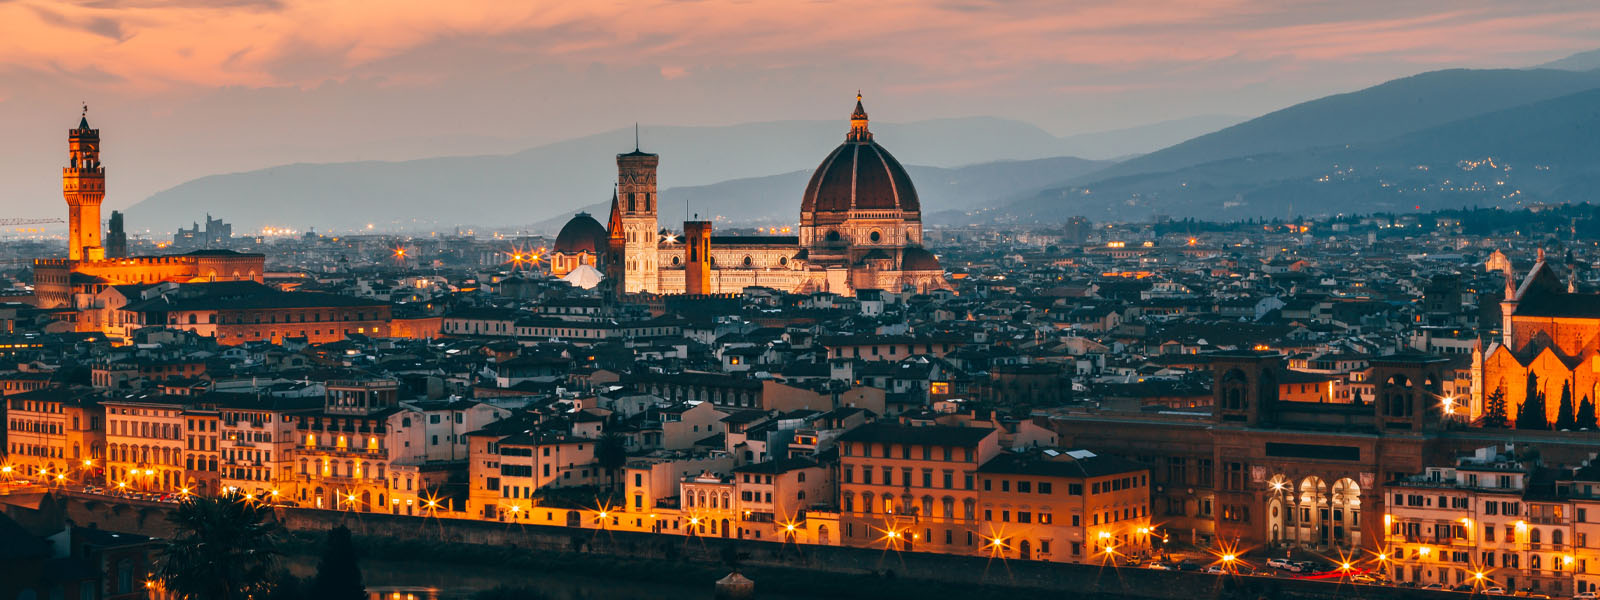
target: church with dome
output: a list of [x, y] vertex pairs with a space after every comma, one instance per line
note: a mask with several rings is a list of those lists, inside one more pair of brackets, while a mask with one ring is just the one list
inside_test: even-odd
[[551, 274], [562, 278], [584, 268], [603, 272], [605, 285], [617, 295], [735, 294], [749, 287], [766, 287], [794, 293], [829, 292], [850, 296], [863, 289], [924, 292], [950, 288], [938, 259], [923, 247], [921, 208], [915, 187], [905, 168], [873, 138], [859, 93], [845, 141], [822, 160], [801, 195], [798, 236], [716, 236], [709, 221], [686, 221], [680, 236], [661, 228], [658, 222], [656, 176], [660, 156], [638, 150], [617, 156], [618, 180], [605, 226], [586, 213], [578, 213], [561, 230], [549, 255]]

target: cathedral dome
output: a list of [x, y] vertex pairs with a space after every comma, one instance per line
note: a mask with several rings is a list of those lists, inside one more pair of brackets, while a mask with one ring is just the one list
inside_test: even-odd
[[935, 256], [927, 250], [917, 247], [910, 247], [903, 250], [902, 257], [901, 271], [943, 271], [942, 267]]
[[579, 212], [560, 230], [553, 247], [553, 252], [567, 254], [575, 254], [586, 252], [599, 255], [609, 246], [609, 235], [606, 229], [586, 212]]
[[801, 208], [802, 214], [818, 212], [847, 212], [853, 210], [898, 210], [908, 212], [921, 212], [918, 196], [906, 171], [896, 159], [874, 141], [867, 127], [868, 120], [859, 96], [851, 122], [851, 130], [844, 142], [825, 158], [813, 174], [805, 191]]

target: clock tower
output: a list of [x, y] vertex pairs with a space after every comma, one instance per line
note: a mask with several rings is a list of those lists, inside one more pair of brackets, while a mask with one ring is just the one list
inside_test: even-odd
[[658, 261], [657, 174], [659, 155], [640, 151], [637, 146], [633, 152], [617, 155], [618, 176], [617, 204], [624, 245], [623, 268], [624, 272], [622, 293], [659, 293]]
[[100, 209], [105, 193], [105, 173], [99, 157], [100, 143], [98, 131], [87, 124], [86, 107], [77, 127], [69, 131], [69, 164], [63, 168], [63, 194], [69, 209], [69, 260], [98, 260], [104, 258], [104, 249], [101, 242]]

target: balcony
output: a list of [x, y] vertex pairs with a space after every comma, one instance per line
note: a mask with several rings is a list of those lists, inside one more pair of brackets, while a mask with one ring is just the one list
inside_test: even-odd
[[301, 455], [311, 454], [324, 454], [336, 457], [369, 458], [386, 458], [386, 448], [375, 448], [371, 449], [365, 448], [325, 446], [301, 446], [294, 450]]

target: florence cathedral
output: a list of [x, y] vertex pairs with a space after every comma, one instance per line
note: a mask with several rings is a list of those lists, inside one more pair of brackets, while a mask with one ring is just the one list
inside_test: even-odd
[[713, 236], [710, 221], [686, 221], [681, 238], [664, 234], [658, 224], [656, 174], [660, 156], [638, 150], [617, 156], [618, 178], [608, 221], [604, 226], [587, 214], [579, 213], [561, 229], [550, 255], [551, 274], [561, 277], [592, 268], [603, 272], [614, 294], [696, 295], [741, 293], [746, 287], [766, 287], [794, 293], [829, 292], [850, 296], [863, 289], [930, 291], [949, 288], [937, 258], [924, 248], [920, 205], [916, 190], [904, 167], [873, 139], [859, 94], [845, 141], [824, 158], [811, 177], [800, 202], [799, 236]]

